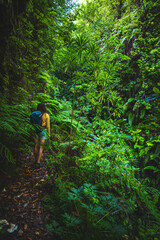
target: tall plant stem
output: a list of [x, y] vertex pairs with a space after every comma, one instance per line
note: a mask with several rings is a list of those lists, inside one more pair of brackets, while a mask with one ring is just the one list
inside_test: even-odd
[[70, 148], [72, 137], [72, 132], [73, 126], [72, 128], [73, 122], [74, 109], [75, 95], [76, 87], [76, 83], [75, 81], [74, 90], [73, 98], [72, 105], [72, 110], [71, 123], [70, 134], [69, 143], [69, 147], [68, 156], [70, 153]]

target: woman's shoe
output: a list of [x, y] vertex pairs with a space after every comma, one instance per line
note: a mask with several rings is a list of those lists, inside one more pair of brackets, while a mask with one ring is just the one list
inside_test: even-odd
[[44, 166], [40, 163], [36, 163], [35, 167], [38, 168], [42, 167]]

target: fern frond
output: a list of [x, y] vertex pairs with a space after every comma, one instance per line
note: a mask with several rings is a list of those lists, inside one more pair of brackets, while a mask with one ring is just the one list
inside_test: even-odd
[[5, 157], [6, 158], [8, 162], [15, 163], [15, 161], [10, 150], [8, 149], [10, 148], [8, 148], [4, 145], [1, 143], [0, 144], [0, 155], [3, 159]]

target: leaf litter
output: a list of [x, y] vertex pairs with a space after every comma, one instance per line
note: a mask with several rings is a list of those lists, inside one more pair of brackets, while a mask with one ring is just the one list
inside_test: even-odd
[[30, 240], [47, 240], [56, 239], [53, 237], [53, 233], [49, 233], [46, 228], [49, 212], [44, 208], [43, 201], [44, 196], [48, 194], [47, 185], [49, 185], [51, 180], [52, 179], [48, 180], [48, 175], [50, 175], [50, 170], [45, 167], [45, 163], [44, 156], [48, 153], [44, 153], [42, 159], [42, 163], [44, 167], [37, 169], [32, 166], [33, 161], [32, 156], [28, 155], [23, 158], [23, 162], [19, 170], [20, 176], [16, 179], [12, 179], [11, 183], [5, 186], [4, 190], [0, 194], [0, 202], [1, 200], [0, 209], [0, 219], [5, 226], [5, 230], [3, 234], [2, 232], [3, 239]]

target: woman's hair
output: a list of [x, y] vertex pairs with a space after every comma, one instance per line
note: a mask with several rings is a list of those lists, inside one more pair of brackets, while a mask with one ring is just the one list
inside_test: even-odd
[[37, 107], [37, 110], [42, 112], [43, 113], [47, 112], [46, 107], [44, 103], [39, 103]]

